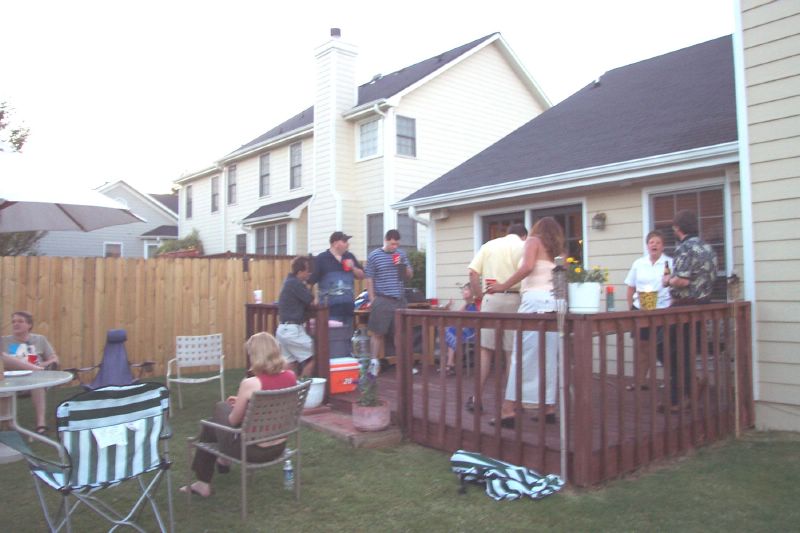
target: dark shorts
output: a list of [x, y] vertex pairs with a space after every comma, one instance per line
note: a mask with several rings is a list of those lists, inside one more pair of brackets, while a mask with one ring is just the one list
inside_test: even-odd
[[376, 295], [375, 299], [371, 304], [368, 325], [369, 331], [379, 335], [385, 335], [392, 330], [395, 310], [406, 307], [405, 298], [395, 299], [380, 295]]

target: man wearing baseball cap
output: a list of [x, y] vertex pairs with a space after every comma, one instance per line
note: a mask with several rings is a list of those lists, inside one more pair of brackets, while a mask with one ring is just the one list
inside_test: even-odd
[[318, 299], [321, 304], [328, 304], [331, 319], [341, 321], [346, 326], [352, 328], [354, 312], [354, 278], [361, 279], [365, 278], [363, 268], [354, 255], [348, 251], [351, 236], [341, 231], [334, 231], [329, 238], [330, 248], [315, 257], [313, 271], [309, 283], [318, 285]]

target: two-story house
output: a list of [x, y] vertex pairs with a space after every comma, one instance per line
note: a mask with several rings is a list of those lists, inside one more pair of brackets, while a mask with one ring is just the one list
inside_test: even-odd
[[424, 241], [424, 233], [417, 234], [417, 224], [404, 213], [398, 214], [391, 205], [486, 147], [550, 107], [549, 102], [499, 33], [491, 34], [392, 73], [376, 77], [359, 87], [355, 82], [356, 47], [341, 40], [339, 31], [333, 28], [330, 41], [316, 49], [316, 91], [314, 105], [250, 141], [207, 168], [179, 178], [181, 209], [179, 227], [182, 236], [197, 228], [207, 254], [231, 251], [265, 254], [293, 254], [318, 253], [328, 247], [329, 233], [339, 229], [353, 235], [351, 250], [363, 259], [368, 251], [381, 245], [385, 229], [399, 228], [406, 246], [415, 247]]
[[144, 221], [135, 223], [104, 228], [89, 232], [69, 231], [57, 231], [49, 232], [37, 243], [37, 252], [42, 255], [53, 256], [149, 258], [155, 256], [155, 252], [164, 240], [173, 240], [177, 238], [178, 230], [178, 198], [176, 194], [147, 194], [139, 191], [125, 182], [121, 180], [98, 187], [98, 191], [126, 206]]

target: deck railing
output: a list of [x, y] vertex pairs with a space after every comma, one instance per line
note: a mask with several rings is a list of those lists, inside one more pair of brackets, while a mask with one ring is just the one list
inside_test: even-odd
[[[548, 473], [559, 472], [560, 443], [558, 423], [566, 423], [567, 479], [578, 486], [591, 485], [633, 470], [664, 457], [684, 454], [691, 448], [727, 437], [754, 423], [750, 343], [750, 305], [745, 302], [657, 310], [566, 316], [563, 340], [566, 390], [565, 416], [553, 425], [531, 408], [516, 400], [514, 429], [489, 424], [490, 419], [499, 419], [506, 378], [504, 358], [494, 357], [494, 368], [482, 390], [480, 349], [457, 343], [455, 377], [444, 372], [445, 327], [476, 329], [475, 346], [480, 346], [481, 328], [495, 329], [495, 354], [501, 353], [502, 331], [539, 332], [536, 356], [539, 366], [539, 397], [532, 403], [545, 404], [545, 383], [557, 369], [546, 364], [546, 334], [557, 334], [556, 317], [552, 314], [469, 313], [432, 310], [400, 310], [396, 315], [395, 343], [398, 348], [398, 420], [405, 434], [416, 442], [451, 452], [462, 447]], [[642, 348], [639, 331], [648, 327], [652, 338], [662, 337], [662, 347], [650, 341], [647, 356], [651, 370], [645, 383], [635, 377], [640, 360], [633, 355]], [[672, 412], [670, 396], [672, 365], [676, 365], [678, 397], [687, 396], [689, 401]], [[522, 337], [516, 334], [516, 398], [522, 389]], [[476, 408], [472, 414], [463, 408], [468, 397], [475, 394]], [[663, 350], [663, 363], [657, 363], [659, 351]]]

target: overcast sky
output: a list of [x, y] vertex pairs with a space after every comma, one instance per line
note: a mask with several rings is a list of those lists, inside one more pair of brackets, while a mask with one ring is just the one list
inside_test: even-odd
[[386, 74], [494, 32], [499, 31], [553, 104], [559, 102], [608, 70], [733, 32], [734, 0], [583, 0], [565, 1], [515, 0], [407, 0], [392, 3], [346, 0], [292, 2], [140, 0], [136, 2], [71, 0], [45, 1], [2, 2], [2, 60], [0, 64], [0, 101], [7, 101], [31, 132], [24, 156], [52, 169], [53, 180], [68, 180], [76, 185], [95, 187], [121, 178], [146, 193], [166, 192], [181, 174], [198, 170], [314, 103], [314, 49], [328, 40], [330, 27], [341, 27], [343, 40], [359, 47], [357, 83], [362, 84], [378, 73]]

